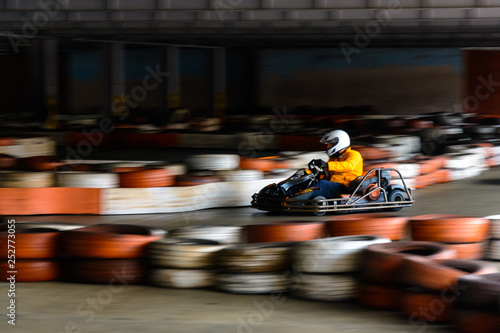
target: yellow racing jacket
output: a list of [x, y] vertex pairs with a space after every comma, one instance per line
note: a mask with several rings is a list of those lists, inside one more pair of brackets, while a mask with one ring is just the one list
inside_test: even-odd
[[328, 162], [328, 168], [329, 180], [333, 182], [340, 183], [348, 187], [351, 181], [363, 174], [363, 159], [361, 155], [358, 151], [352, 150], [349, 146], [343, 154], [335, 158], [331, 158]]

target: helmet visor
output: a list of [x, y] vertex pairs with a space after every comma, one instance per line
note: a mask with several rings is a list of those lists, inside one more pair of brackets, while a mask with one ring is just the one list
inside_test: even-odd
[[320, 141], [321, 143], [326, 144], [331, 144], [333, 146], [337, 145], [339, 141], [339, 137], [333, 137], [333, 138], [326, 136], [324, 136]]

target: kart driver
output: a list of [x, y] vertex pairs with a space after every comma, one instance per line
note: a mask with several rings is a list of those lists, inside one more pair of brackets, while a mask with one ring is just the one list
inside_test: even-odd
[[363, 160], [361, 154], [357, 151], [351, 149], [350, 144], [350, 137], [344, 130], [333, 130], [323, 136], [320, 142], [327, 145], [326, 153], [329, 157], [328, 162], [318, 159], [312, 160], [311, 164], [328, 171], [328, 180], [324, 179], [319, 180], [318, 185], [318, 190], [312, 191], [311, 198], [318, 196], [322, 196], [328, 199], [340, 197], [341, 193], [345, 193], [351, 181], [363, 174]]

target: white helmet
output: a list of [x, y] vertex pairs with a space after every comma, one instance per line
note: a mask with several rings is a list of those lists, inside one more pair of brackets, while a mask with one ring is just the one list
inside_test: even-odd
[[326, 144], [330, 143], [334, 145], [325, 151], [330, 158], [340, 151], [350, 146], [350, 138], [348, 134], [342, 130], [333, 130], [333, 131], [326, 133], [320, 141], [321, 143]]

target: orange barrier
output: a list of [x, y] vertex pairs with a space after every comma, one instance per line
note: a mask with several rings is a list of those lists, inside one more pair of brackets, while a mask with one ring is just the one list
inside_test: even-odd
[[269, 172], [276, 169], [287, 169], [291, 167], [288, 162], [283, 160], [279, 160], [279, 156], [270, 156], [272, 157], [252, 158], [248, 158], [240, 157], [240, 169], [246, 169], [259, 170], [265, 172]]
[[74, 188], [52, 187], [50, 188], [0, 188], [0, 214], [5, 215], [32, 215], [55, 214], [100, 214], [101, 201], [101, 190], [92, 188]]

